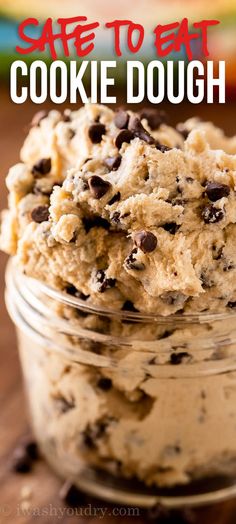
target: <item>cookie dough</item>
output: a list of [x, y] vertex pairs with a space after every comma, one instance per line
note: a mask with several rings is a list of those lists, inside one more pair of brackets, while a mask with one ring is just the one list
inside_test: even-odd
[[[10, 169], [7, 179], [10, 207], [3, 214], [1, 238], [2, 249], [15, 256], [15, 264], [26, 275], [47, 283], [67, 296], [80, 299], [85, 304], [125, 312], [156, 313], [160, 321], [131, 322], [127, 319], [81, 311], [40, 295], [33, 298], [34, 315], [39, 303], [44, 304], [40, 316], [30, 319], [39, 335], [44, 334], [44, 342], [32, 341], [21, 325], [19, 330], [20, 352], [28, 389], [35, 430], [45, 454], [65, 476], [82, 472], [87, 466], [128, 478], [137, 478], [149, 486], [168, 487], [208, 476], [234, 474], [236, 460], [235, 407], [236, 376], [235, 371], [235, 337], [232, 321], [236, 304], [236, 196], [236, 138], [229, 138], [211, 124], [193, 118], [175, 128], [167, 124], [163, 113], [146, 109], [136, 114], [122, 110], [115, 112], [103, 106], [87, 105], [78, 111], [54, 112], [37, 114], [21, 151], [21, 162]], [[10, 298], [15, 310], [22, 308], [22, 298], [29, 300], [23, 289]], [[54, 351], [56, 346], [70, 348], [67, 354]], [[223, 315], [216, 319], [214, 313]]]
[[36, 118], [21, 151], [21, 163], [10, 169], [7, 179], [9, 194], [9, 209], [3, 216], [1, 243], [3, 249], [17, 256], [18, 263], [26, 274], [47, 282], [64, 290], [71, 285], [88, 297], [88, 301], [121, 309], [128, 300], [136, 310], [167, 315], [180, 311], [220, 311], [236, 300], [235, 229], [236, 215], [235, 211], [236, 157], [236, 138], [228, 138], [211, 124], [192, 119], [174, 129], [164, 122], [165, 116], [145, 109], [138, 115], [122, 110], [115, 113], [106, 107], [97, 105], [87, 105], [78, 111], [61, 114], [55, 110]]
[[[62, 340], [63, 325], [58, 329], [51, 327], [52, 331], [41, 344], [19, 330], [20, 354], [28, 391], [34, 429], [44, 454], [60, 474], [66, 477], [74, 477], [80, 486], [89, 469], [106, 472], [112, 475], [142, 481], [146, 486], [171, 487], [210, 477], [221, 477], [218, 486], [223, 487], [222, 482], [234, 476], [236, 460], [235, 427], [236, 413], [235, 332], [232, 328], [232, 320], [217, 323], [180, 325], [174, 323], [161, 327], [153, 324], [135, 325], [124, 323], [102, 321], [96, 316], [88, 315], [75, 323], [78, 333], [81, 326], [87, 330], [87, 339]], [[55, 344], [69, 348], [68, 357], [55, 351]], [[116, 336], [116, 343], [105, 343], [106, 335]], [[102, 334], [102, 343], [98, 334]]]

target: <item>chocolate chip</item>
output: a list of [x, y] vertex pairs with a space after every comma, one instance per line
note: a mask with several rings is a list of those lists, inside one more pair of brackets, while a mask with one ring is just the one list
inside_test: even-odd
[[104, 270], [98, 270], [96, 274], [96, 279], [98, 284], [99, 282], [98, 290], [101, 294], [102, 293], [108, 289], [112, 288], [114, 287], [116, 283], [116, 279], [112, 278], [107, 278]]
[[135, 234], [134, 239], [135, 244], [145, 253], [149, 253], [155, 250], [157, 246], [157, 240], [156, 236], [152, 233], [148, 231], [140, 231]]
[[106, 132], [106, 128], [104, 124], [98, 123], [93, 123], [95, 124], [91, 124], [88, 130], [88, 134], [90, 139], [92, 143], [96, 144], [101, 142], [102, 138], [102, 137]]
[[224, 218], [224, 213], [222, 209], [215, 208], [213, 205], [208, 205], [204, 207], [202, 211], [202, 217], [205, 223], [208, 224], [212, 223], [216, 223], [220, 221]]
[[156, 357], [151, 358], [149, 361], [148, 359], [148, 364], [150, 365], [154, 365], [158, 362], [157, 361]]
[[105, 391], [109, 391], [111, 389], [112, 385], [112, 380], [110, 378], [104, 377], [102, 377], [98, 380], [97, 385], [100, 389], [101, 389]]
[[157, 109], [149, 108], [143, 108], [139, 113], [140, 119], [146, 119], [150, 128], [153, 130], [157, 130], [160, 126], [162, 123], [166, 123], [167, 119], [167, 114], [163, 111], [158, 111]]
[[173, 334], [174, 332], [174, 330], [165, 330], [162, 334], [158, 336], [158, 340], [163, 340], [161, 339], [167, 338]]
[[31, 217], [33, 221], [37, 223], [41, 223], [48, 220], [49, 216], [49, 207], [46, 205], [41, 205], [34, 208], [31, 213]]
[[88, 179], [88, 184], [93, 197], [96, 199], [100, 199], [101, 198], [107, 193], [111, 186], [110, 182], [105, 181], [100, 177], [96, 175], [94, 175]]
[[167, 454], [170, 454], [168, 455], [173, 456], [174, 454], [178, 454], [182, 453], [182, 449], [181, 448], [178, 444], [174, 444], [174, 445], [167, 446], [165, 450]]
[[84, 318], [88, 317], [89, 313], [87, 313], [81, 309], [79, 308], [77, 309], [76, 310], [76, 316], [80, 318]]
[[88, 182], [86, 180], [82, 180], [82, 189], [80, 190], [85, 191], [89, 189], [89, 187]]
[[83, 438], [83, 439], [85, 446], [89, 448], [90, 449], [94, 449], [96, 447], [94, 441], [94, 440], [90, 435], [85, 432]]
[[126, 265], [127, 269], [136, 270], [143, 270], [145, 269], [145, 265], [141, 262], [139, 262], [137, 261], [135, 255], [137, 254], [137, 250], [135, 247], [131, 252], [129, 256], [125, 259], [125, 267]]
[[68, 506], [73, 507], [84, 505], [87, 503], [87, 498], [85, 494], [78, 489], [75, 485], [70, 482], [72, 481], [67, 480], [63, 485], [59, 493], [59, 495], [60, 499], [64, 501]]
[[167, 201], [167, 202], [172, 203], [173, 206], [180, 205], [180, 206], [184, 206], [187, 202], [187, 200], [182, 198], [174, 198], [176, 199], [168, 200]]
[[213, 255], [212, 255], [214, 260], [220, 260], [223, 256], [223, 254], [224, 246], [221, 246], [218, 250], [217, 246], [213, 245], [212, 249], [213, 251]]
[[80, 291], [72, 284], [68, 284], [65, 288], [65, 292], [82, 300], [87, 300], [89, 297], [89, 295], [85, 295], [84, 293]]
[[202, 272], [200, 276], [201, 286], [202, 284], [203, 289], [208, 289], [214, 286], [214, 283], [206, 273]]
[[227, 197], [230, 193], [230, 187], [224, 184], [213, 182], [208, 182], [205, 190], [207, 197], [213, 202], [214, 202], [224, 197]]
[[115, 115], [114, 120], [114, 122], [117, 128], [122, 129], [126, 129], [128, 126], [129, 118], [130, 118], [128, 113], [124, 110], [118, 110]]
[[135, 307], [132, 301], [128, 300], [126, 300], [123, 305], [121, 309], [122, 309], [122, 311], [139, 312], [139, 310], [135, 308]]
[[130, 142], [134, 137], [133, 133], [130, 130], [126, 129], [122, 129], [116, 136], [115, 140], [115, 144], [118, 149], [120, 149], [123, 143], [130, 143]]
[[119, 191], [111, 198], [111, 199], [108, 203], [108, 205], [111, 205], [118, 201], [120, 201], [121, 195]]
[[21, 441], [18, 445], [13, 452], [12, 460], [11, 465], [12, 470], [18, 473], [28, 473], [32, 468], [32, 462], [38, 460], [39, 456], [38, 448], [36, 442], [31, 438], [33, 437], [27, 435], [27, 436], [23, 437]]
[[84, 444], [91, 449], [94, 449], [96, 446], [96, 440], [102, 437], [103, 437], [108, 425], [108, 421], [104, 421], [102, 420], [95, 423], [92, 425], [88, 425], [86, 429], [83, 433], [83, 436]]
[[178, 225], [174, 222], [169, 222], [171, 223], [167, 223], [161, 226], [163, 229], [173, 235], [177, 232], [180, 227], [180, 225]]
[[135, 137], [137, 137], [142, 140], [149, 144], [154, 144], [155, 140], [150, 134], [143, 126], [138, 116], [134, 115], [133, 114], [130, 118], [128, 126], [128, 130], [132, 132]]
[[227, 307], [231, 308], [232, 309], [236, 308], [236, 301], [230, 301], [227, 303]]
[[33, 165], [32, 171], [31, 171], [34, 176], [42, 176], [48, 174], [51, 170], [51, 158], [41, 158], [37, 163]]
[[114, 212], [111, 217], [111, 219], [112, 223], [117, 224], [119, 224], [120, 220], [120, 212]]
[[87, 233], [94, 227], [101, 227], [104, 229], [109, 230], [110, 228], [110, 223], [105, 219], [99, 216], [92, 216], [90, 217], [84, 217], [82, 220], [86, 233]]
[[171, 150], [171, 148], [163, 144], [161, 144], [156, 141], [155, 143], [156, 145], [156, 149], [162, 152], [163, 153], [164, 153]]
[[75, 135], [76, 134], [74, 130], [70, 128], [68, 130], [68, 136], [71, 141], [72, 139]]
[[24, 445], [25, 445], [25, 449], [28, 455], [32, 461], [35, 461], [39, 459], [39, 452], [38, 447], [36, 442], [30, 438], [28, 438], [27, 440], [26, 438]]
[[[90, 341], [88, 345], [89, 350], [95, 354], [99, 355], [100, 354], [102, 353], [103, 349], [103, 345], [100, 343], [96, 341]], [[87, 349], [87, 346], [86, 347]]]
[[170, 357], [170, 363], [174, 365], [177, 365], [182, 363], [183, 359], [190, 356], [187, 352], [181, 352], [177, 353], [172, 353]]
[[12, 471], [16, 472], [17, 473], [27, 473], [31, 471], [32, 467], [32, 463], [30, 458], [23, 448], [20, 447], [15, 449], [13, 454], [11, 466]]
[[109, 168], [107, 169], [114, 171], [118, 169], [121, 163], [122, 158], [123, 157], [119, 154], [114, 157], [107, 157], [104, 161], [105, 166]]
[[75, 408], [75, 401], [74, 399], [68, 400], [62, 396], [58, 396], [53, 399], [60, 413], [64, 414], [71, 410], [71, 409]]
[[84, 160], [84, 164], [82, 165], [84, 165], [91, 160], [92, 160], [92, 157], [88, 157]]
[[65, 292], [73, 296], [76, 296], [78, 291], [77, 290], [75, 286], [71, 284], [70, 283], [67, 287], [66, 285]]
[[234, 263], [230, 262], [226, 262], [223, 268], [224, 273], [225, 272], [228, 272], [234, 269], [235, 269], [235, 267]]
[[40, 110], [42, 111], [37, 112], [34, 116], [31, 122], [31, 126], [39, 126], [40, 122], [45, 118], [48, 116], [48, 111], [44, 110]]

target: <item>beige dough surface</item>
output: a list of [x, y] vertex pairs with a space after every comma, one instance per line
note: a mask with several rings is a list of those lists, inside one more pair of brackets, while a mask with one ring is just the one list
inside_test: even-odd
[[[235, 242], [236, 202], [236, 154], [236, 138], [228, 138], [211, 124], [192, 119], [176, 127], [179, 131], [161, 122], [156, 130], [149, 129], [147, 118], [142, 119], [148, 138], [138, 131], [118, 148], [116, 137], [122, 131], [116, 126], [115, 113], [107, 107], [96, 105], [86, 105], [80, 110], [62, 115], [56, 111], [52, 111], [30, 130], [21, 151], [21, 162], [11, 168], [7, 177], [9, 192], [9, 210], [3, 214], [1, 248], [17, 256], [18, 262], [26, 274], [41, 279], [63, 290], [72, 285], [92, 302], [121, 309], [126, 301], [131, 301], [136, 309], [143, 312], [154, 312], [166, 315], [179, 311], [223, 310], [228, 303], [236, 301], [236, 246]], [[48, 216], [39, 222], [32, 219], [32, 210], [44, 205], [49, 206]], [[146, 250], [137, 239], [141, 235], [154, 237], [155, 248]], [[213, 183], [225, 188], [209, 198], [206, 188]], [[95, 144], [90, 132], [91, 127], [103, 127], [103, 132]], [[118, 159], [118, 168], [107, 167], [113, 158]], [[154, 144], [154, 139], [169, 147], [162, 149]], [[135, 117], [128, 111], [129, 122]], [[102, 192], [96, 185], [102, 185]]]

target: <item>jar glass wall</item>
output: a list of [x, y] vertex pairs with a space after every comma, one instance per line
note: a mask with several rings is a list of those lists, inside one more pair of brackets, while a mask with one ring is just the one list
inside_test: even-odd
[[10, 315], [17, 327], [20, 354], [34, 432], [43, 454], [58, 474], [65, 478], [70, 478], [82, 489], [94, 495], [123, 504], [150, 506], [158, 502], [170, 507], [207, 503], [229, 497], [236, 493], [236, 325], [234, 312], [217, 315], [206, 314], [164, 317], [140, 314], [132, 311], [116, 311], [97, 308], [65, 293], [58, 292], [20, 274], [11, 261], [7, 273], [6, 301]]

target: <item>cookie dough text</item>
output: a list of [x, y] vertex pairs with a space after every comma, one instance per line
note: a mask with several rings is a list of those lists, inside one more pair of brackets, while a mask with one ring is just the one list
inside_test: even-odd
[[[60, 104], [66, 101], [77, 104], [78, 102], [107, 103], [112, 104], [118, 102], [115, 93], [115, 79], [114, 70], [116, 66], [116, 61], [83, 61], [80, 65], [75, 61], [70, 61], [69, 66], [59, 60], [54, 61], [49, 67], [41, 60], [35, 60], [29, 67], [24, 61], [18, 60], [12, 63], [10, 74], [10, 92], [11, 100], [17, 104], [23, 104], [29, 97], [34, 104], [42, 104], [49, 98], [54, 104]], [[174, 104], [178, 104], [187, 98], [192, 104], [197, 104], [203, 101], [210, 103], [216, 102], [225, 103], [225, 62], [221, 60], [217, 63], [209, 60], [205, 64], [195, 59], [186, 65], [184, 61], [167, 61], [166, 68], [161, 61], [153, 60], [145, 67], [141, 61], [127, 61], [126, 66], [127, 104], [140, 103], [146, 98], [153, 104], [160, 104], [165, 99]], [[175, 75], [177, 67], [177, 82], [175, 82]]]

